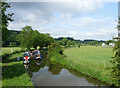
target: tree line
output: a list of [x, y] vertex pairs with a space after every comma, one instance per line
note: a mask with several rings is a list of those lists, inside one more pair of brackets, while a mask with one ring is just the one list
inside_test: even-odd
[[115, 43], [115, 41], [113, 40], [102, 41], [92, 40], [86, 40], [82, 41], [78, 40], [74, 40], [74, 39], [69, 37], [63, 38], [65, 37], [61, 37], [57, 39], [54, 39], [61, 45], [65, 47], [72, 47], [79, 46], [77, 47], [84, 46], [101, 46], [103, 42], [104, 43], [107, 45], [109, 45], [109, 43]]
[[51, 35], [47, 33], [47, 34], [40, 33], [36, 30], [33, 30], [31, 26], [25, 26], [17, 37], [18, 41], [20, 42], [20, 46], [23, 48], [27, 48], [28, 49], [32, 48], [32, 47], [36, 49], [38, 45], [39, 47], [40, 45], [40, 47], [42, 50], [44, 46], [45, 47], [47, 48], [49, 44], [50, 45], [53, 41], [54, 43], [54, 38], [50, 36]]

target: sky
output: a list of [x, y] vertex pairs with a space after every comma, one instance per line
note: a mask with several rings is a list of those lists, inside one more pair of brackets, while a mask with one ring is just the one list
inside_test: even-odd
[[82, 40], [86, 39], [105, 40], [109, 40], [113, 38], [111, 37], [116, 37], [117, 35], [117, 29], [115, 29], [117, 24], [118, 23], [114, 20], [118, 20], [118, 2], [102, 2], [104, 1], [95, 2], [95, 0], [90, 1], [82, 0], [77, 0], [73, 1], [73, 0], [70, 2], [66, 1], [66, 2], [24, 2], [10, 2], [11, 6], [7, 11], [9, 13], [13, 12], [14, 14], [13, 19], [15, 20], [14, 21], [9, 23], [9, 30], [20, 30], [27, 25], [30, 26], [32, 26], [33, 30], [37, 30], [41, 33], [50, 33], [51, 36], [55, 38], [62, 37], [73, 37], [74, 39], [78, 39]]

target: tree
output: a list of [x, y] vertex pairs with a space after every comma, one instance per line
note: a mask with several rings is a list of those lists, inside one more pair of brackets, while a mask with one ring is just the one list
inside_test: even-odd
[[90, 40], [89, 45], [93, 45], [93, 42], [91, 41]]
[[74, 41], [73, 40], [72, 45], [75, 46], [76, 42]]
[[17, 39], [18, 37], [18, 41], [20, 41], [21, 45], [21, 47], [29, 49], [32, 47], [34, 47], [36, 50], [37, 46], [40, 46], [41, 49], [43, 49], [43, 47], [46, 47], [51, 44], [54, 40], [50, 35], [51, 34], [46, 33], [48, 34], [43, 34], [38, 32], [37, 30], [33, 31], [34, 30], [30, 27], [32, 26], [27, 26], [23, 28], [22, 29], [22, 30], [18, 36]]
[[120, 40], [118, 40], [115, 44], [114, 49], [113, 49], [115, 53], [115, 55], [111, 61], [113, 65], [112, 70], [112, 76], [113, 74], [112, 78], [114, 82], [117, 86], [120, 86]]
[[18, 36], [18, 31], [9, 30], [9, 33], [7, 34], [9, 34], [7, 39], [4, 43], [4, 45], [8, 45], [12, 42], [16, 42], [16, 45], [19, 45], [19, 42], [18, 42], [16, 37]]
[[59, 40], [60, 41], [56, 41], [61, 45], [63, 45], [63, 42]]
[[109, 43], [115, 43], [115, 41], [113, 40], [109, 40]]
[[63, 45], [66, 47], [68, 39], [62, 39]]
[[36, 50], [37, 46], [40, 46], [44, 43], [41, 43], [42, 36], [36, 29], [33, 33], [34, 37], [33, 35], [32, 41], [32, 45]]
[[71, 44], [71, 40], [70, 39], [67, 43], [67, 44], [69, 48]]
[[[115, 55], [111, 61], [113, 65], [112, 70], [112, 78], [115, 85], [120, 87], [120, 32], [118, 32], [118, 38], [114, 38], [118, 40], [115, 42], [115, 44], [114, 49], [113, 49], [115, 53]], [[119, 20], [118, 24], [119, 24], [117, 28], [118, 28], [118, 31], [120, 31], [120, 18], [119, 16]]]
[[34, 36], [34, 32], [32, 28], [30, 27], [32, 26], [27, 26], [23, 28], [22, 29], [22, 30], [18, 36], [17, 39], [18, 37], [18, 41], [20, 41], [21, 45], [19, 45], [23, 48], [25, 48], [30, 49], [33, 45], [33, 41], [34, 37], [32, 36]]
[[14, 20], [12, 19], [13, 13], [6, 13], [7, 9], [10, 8], [10, 3], [2, 2], [1, 3], [1, 11], [2, 23], [2, 27], [1, 25], [2, 29], [2, 41], [4, 44], [4, 40], [5, 42], [8, 36], [8, 28], [7, 28], [9, 24], [9, 22], [12, 22]]
[[47, 49], [48, 45], [49, 45], [54, 42], [54, 38], [50, 36], [51, 35], [47, 33], [46, 35], [45, 33], [45, 39], [43, 40], [46, 40], [44, 44], [44, 45]]
[[109, 45], [109, 40], [104, 42], [107, 43], [105, 44]]
[[93, 41], [93, 44], [94, 46], [99, 44], [99, 42], [97, 41]]
[[80, 48], [80, 43], [78, 43], [78, 47]]

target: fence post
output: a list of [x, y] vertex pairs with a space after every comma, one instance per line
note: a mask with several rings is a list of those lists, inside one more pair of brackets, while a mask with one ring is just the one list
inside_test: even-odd
[[12, 47], [11, 49], [11, 54], [12, 52]]

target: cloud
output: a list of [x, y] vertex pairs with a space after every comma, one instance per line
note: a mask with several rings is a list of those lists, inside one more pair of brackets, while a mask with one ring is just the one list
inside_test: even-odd
[[81, 17], [79, 18], [73, 19], [68, 23], [72, 26], [79, 27], [89, 27], [89, 29], [94, 28], [92, 27], [97, 27], [95, 28], [100, 27], [111, 26], [115, 26], [116, 24], [113, 18], [111, 17], [100, 18], [86, 17]]
[[[32, 28], [39, 31], [40, 32], [45, 33], [49, 33], [54, 37], [65, 37], [70, 36], [68, 37], [73, 37], [76, 39], [83, 39], [87, 38], [100, 39], [104, 39], [110, 38], [111, 35], [116, 34], [116, 32], [110, 31], [107, 29], [113, 29], [115, 26], [114, 19], [111, 17], [98, 17], [100, 18], [94, 17], [90, 17], [93, 15], [100, 9], [103, 9], [104, 5], [103, 6], [103, 2], [99, 1], [100, 2], [81, 0], [77, 0], [75, 1], [71, 0], [71, 2], [13, 2], [11, 3], [11, 7], [9, 10], [9, 12], [14, 12], [14, 22], [10, 23], [9, 28], [9, 29], [14, 30], [20, 30], [27, 25], [32, 26]], [[105, 31], [102, 30], [104, 29]], [[108, 36], [110, 37], [107, 37]]]

